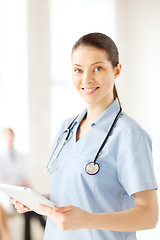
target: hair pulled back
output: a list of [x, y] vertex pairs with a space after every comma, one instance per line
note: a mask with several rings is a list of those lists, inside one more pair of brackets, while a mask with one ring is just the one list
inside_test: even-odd
[[[97, 33], [90, 33], [85, 35], [78, 39], [73, 46], [72, 50], [72, 54], [79, 46], [90, 46], [98, 48], [106, 51], [108, 58], [108, 59], [112, 64], [113, 67], [116, 67], [119, 62], [119, 55], [118, 50], [116, 45], [112, 39], [106, 35], [105, 34], [96, 32]], [[120, 105], [120, 101], [117, 92], [116, 86], [114, 84], [113, 93], [114, 98], [118, 98], [119, 103]]]

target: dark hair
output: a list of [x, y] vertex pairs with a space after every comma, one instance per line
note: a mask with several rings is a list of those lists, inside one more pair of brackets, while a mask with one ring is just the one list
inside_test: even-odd
[[[85, 35], [78, 39], [75, 44], [74, 44], [72, 49], [72, 53], [80, 46], [92, 46], [106, 51], [108, 58], [108, 59], [112, 64], [113, 67], [116, 67], [119, 62], [119, 55], [118, 50], [116, 45], [112, 39], [106, 35], [102, 33], [97, 33], [98, 32], [94, 33], [90, 33]], [[113, 94], [115, 99], [115, 97], [117, 97], [119, 101], [120, 104], [120, 101], [117, 92], [116, 86], [114, 84]]]

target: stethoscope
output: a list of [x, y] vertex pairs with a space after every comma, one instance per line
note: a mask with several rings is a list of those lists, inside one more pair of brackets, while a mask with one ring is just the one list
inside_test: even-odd
[[[66, 130], [62, 132], [58, 139], [55, 147], [52, 153], [46, 166], [46, 170], [48, 171], [52, 168], [53, 164], [54, 163], [55, 163], [58, 157], [58, 156], [62, 150], [64, 146], [69, 139], [70, 134], [72, 129], [73, 129], [73, 126], [72, 126], [77, 117], [72, 121]], [[100, 169], [100, 167], [98, 163], [96, 162], [99, 155], [105, 144], [108, 139], [108, 138], [116, 123], [121, 112], [122, 112], [122, 108], [120, 106], [120, 109], [113, 122], [110, 128], [108, 133], [100, 147], [93, 161], [89, 162], [85, 167], [85, 169], [86, 173], [90, 175], [94, 175], [98, 173]], [[66, 134], [64, 141], [60, 147], [59, 151], [58, 152], [54, 158], [53, 160], [52, 158], [59, 144], [61, 139], [64, 134]]]

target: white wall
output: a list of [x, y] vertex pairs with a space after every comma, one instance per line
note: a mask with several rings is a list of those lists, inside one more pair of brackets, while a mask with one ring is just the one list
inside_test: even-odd
[[29, 128], [28, 119], [28, 67], [27, 44], [28, 46], [27, 37], [27, 15], [26, 0], [0, 0], [0, 148], [2, 144], [1, 132], [3, 128], [10, 127], [15, 130], [16, 138], [16, 147], [21, 151], [26, 153], [29, 149], [29, 136], [28, 132]]
[[45, 163], [48, 157], [50, 145], [50, 75], [49, 65], [50, 57], [50, 50], [49, 27], [49, 0], [27, 0], [28, 14], [28, 55], [29, 61], [28, 72], [29, 76], [28, 80], [29, 86], [29, 107], [30, 145], [30, 156], [29, 160], [30, 172], [30, 177], [32, 181], [32, 185], [37, 191], [44, 192], [49, 192], [49, 174], [44, 174]]

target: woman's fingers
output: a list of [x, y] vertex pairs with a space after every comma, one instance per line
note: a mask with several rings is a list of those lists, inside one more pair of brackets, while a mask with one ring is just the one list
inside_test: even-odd
[[46, 213], [47, 216], [51, 216], [52, 215], [55, 210], [56, 212], [58, 207], [56, 206], [50, 207], [40, 204], [39, 207], [42, 212]]
[[26, 212], [31, 211], [29, 208], [20, 203], [17, 203], [15, 207], [16, 207], [17, 211], [17, 212], [21, 213], [25, 213]]
[[15, 209], [16, 209], [18, 213], [25, 213], [29, 211], [31, 211], [31, 209], [30, 209], [16, 200], [14, 199], [12, 199], [11, 202], [15, 207]]
[[73, 206], [71, 205], [67, 206], [58, 207], [57, 206], [56, 211], [63, 213], [70, 211], [73, 209]]
[[86, 217], [86, 212], [79, 208], [80, 207], [70, 206], [72, 205], [67, 206], [57, 207], [58, 206], [49, 207], [44, 205], [40, 205], [39, 207], [41, 211], [45, 213], [60, 229], [65, 230], [75, 230], [81, 228], [83, 228], [84, 225], [84, 221]]

